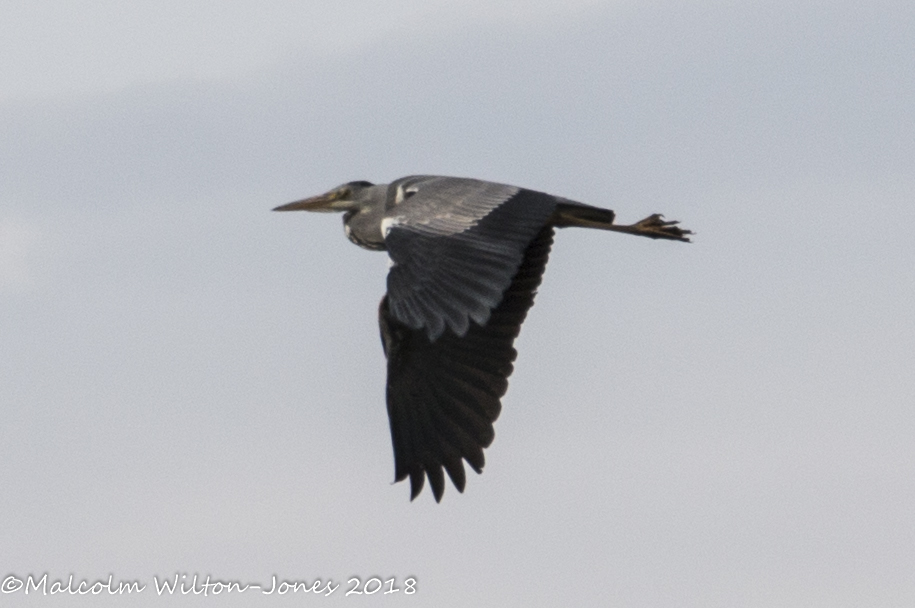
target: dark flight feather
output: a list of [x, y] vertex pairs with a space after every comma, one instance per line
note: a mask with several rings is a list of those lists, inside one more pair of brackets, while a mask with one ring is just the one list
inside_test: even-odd
[[411, 500], [420, 494], [427, 476], [436, 501], [440, 501], [444, 490], [443, 468], [459, 491], [463, 491], [466, 479], [462, 460], [466, 460], [478, 474], [485, 464], [483, 449], [490, 445], [494, 437], [493, 422], [497, 419], [516, 355], [513, 345], [540, 284], [552, 243], [553, 228], [542, 224], [539, 233], [534, 233], [496, 306], [483, 324], [470, 320], [463, 337], [449, 327], [432, 339], [427, 326], [413, 327], [391, 313], [391, 292], [382, 299], [379, 309], [379, 320], [383, 345], [388, 361], [387, 403], [395, 460], [395, 481], [411, 478]]

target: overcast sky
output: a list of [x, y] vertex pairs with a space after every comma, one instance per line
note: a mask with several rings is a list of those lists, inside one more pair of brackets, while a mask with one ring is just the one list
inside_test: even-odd
[[[138, 581], [148, 589], [132, 598], [4, 596], [15, 605], [260, 606], [351, 603], [422, 606], [898, 606], [915, 604], [915, 50], [915, 4], [908, 1], [774, 1], [307, 2], [33, 2], [0, 2], [0, 574], [54, 579]], [[414, 172], [476, 177], [525, 186], [613, 209], [626, 224], [658, 211], [698, 232], [692, 245], [572, 229], [559, 232], [540, 293], [516, 344], [519, 354], [483, 476], [470, 473], [463, 496], [449, 486], [440, 505], [427, 490], [411, 504], [407, 484], [394, 484], [376, 308], [385, 288], [386, 256], [355, 248], [343, 235], [339, 215], [271, 214], [271, 207], [359, 178], [382, 183]], [[269, 586], [272, 578], [343, 583], [330, 598], [243, 594], [165, 599], [155, 594], [154, 580], [178, 574]], [[417, 581], [417, 593], [343, 597], [352, 577]]]

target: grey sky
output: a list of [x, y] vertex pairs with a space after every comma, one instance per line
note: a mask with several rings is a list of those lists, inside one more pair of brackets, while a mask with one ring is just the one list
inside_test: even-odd
[[[251, 3], [0, 3], [0, 428], [0, 574], [151, 581], [178, 572], [268, 585], [271, 576], [308, 580], [416, 576], [420, 592], [368, 598], [241, 596], [158, 598], [150, 587], [130, 605], [291, 605], [303, 602], [433, 605], [804, 606], [910, 605], [915, 599], [915, 272], [915, 36], [912, 2], [463, 2], [401, 2]], [[271, 214], [270, 208], [356, 178], [384, 182], [413, 172], [471, 176], [526, 186], [614, 209], [623, 222], [661, 211], [699, 233], [690, 246], [587, 231], [559, 232], [540, 294], [517, 343], [520, 354], [482, 476], [471, 475], [463, 496], [449, 487], [440, 506], [427, 490], [411, 505], [406, 484], [391, 485], [393, 466], [384, 402], [384, 362], [375, 318], [388, 260], [347, 243], [337, 215]], [[60, 600], [15, 593], [1, 599], [40, 607]], [[87, 596], [76, 605], [110, 604], [113, 600]]]

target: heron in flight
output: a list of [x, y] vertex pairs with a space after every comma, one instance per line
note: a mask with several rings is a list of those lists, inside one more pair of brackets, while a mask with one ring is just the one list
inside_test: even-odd
[[548, 259], [555, 228], [574, 227], [594, 228], [654, 238], [689, 242], [691, 232], [655, 213], [632, 225], [615, 225], [615, 212], [536, 191], [473, 179], [435, 176], [409, 176], [378, 186], [366, 181], [349, 182], [320, 195], [276, 207], [274, 211], [342, 212], [346, 237], [363, 248], [388, 252], [391, 262], [386, 293], [379, 306], [380, 333], [387, 364], [386, 398], [395, 460], [395, 481], [410, 479], [412, 501], [421, 491], [427, 476], [437, 503], [445, 489], [443, 468], [459, 492], [463, 492], [466, 483], [464, 460], [479, 474], [484, 466], [483, 449], [490, 445], [516, 355], [513, 343], [532, 304]]

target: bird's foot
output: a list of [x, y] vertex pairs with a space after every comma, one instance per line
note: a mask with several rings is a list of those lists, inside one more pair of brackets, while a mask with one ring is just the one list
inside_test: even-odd
[[664, 221], [662, 214], [653, 214], [636, 223], [628, 226], [620, 226], [620, 228], [625, 228], [625, 231], [637, 235], [657, 239], [667, 239], [691, 242], [687, 235], [694, 234], [689, 230], [683, 229], [677, 226], [678, 221]]

